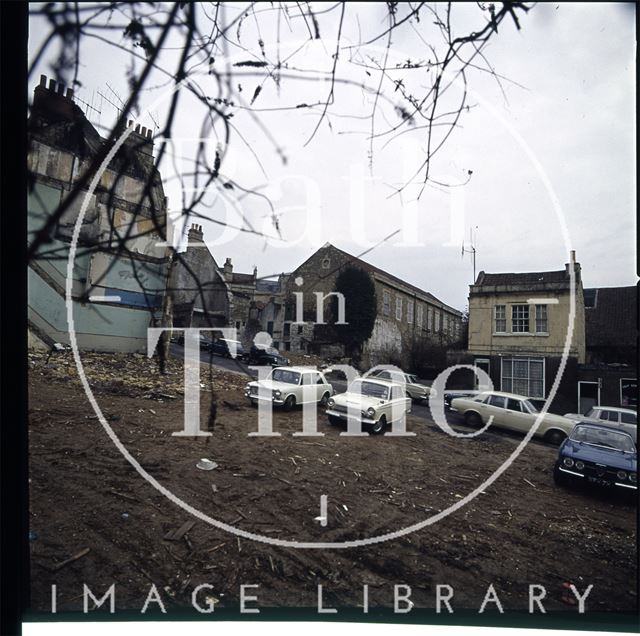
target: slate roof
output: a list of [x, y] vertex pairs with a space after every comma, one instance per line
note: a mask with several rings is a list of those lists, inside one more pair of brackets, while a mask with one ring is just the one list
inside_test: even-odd
[[322, 249], [329, 248], [341, 253], [349, 259], [349, 263], [361, 268], [384, 279], [391, 284], [409, 289], [425, 299], [451, 312], [462, 315], [462, 312], [448, 305], [430, 293], [387, 272], [365, 261], [358, 257], [354, 256], [328, 242]]
[[597, 288], [585, 289], [585, 296], [594, 297], [594, 307], [585, 307], [585, 332], [587, 348], [596, 347], [617, 347], [626, 346], [636, 348], [638, 331], [638, 295], [636, 286], [623, 287]]
[[475, 285], [507, 286], [516, 285], [535, 285], [549, 283], [555, 284], [568, 282], [569, 278], [565, 269], [561, 270], [540, 272], [508, 273], [490, 273], [480, 272], [476, 281]]

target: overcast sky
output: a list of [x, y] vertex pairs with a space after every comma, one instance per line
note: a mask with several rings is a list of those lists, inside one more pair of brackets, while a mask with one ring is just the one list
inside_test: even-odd
[[[396, 231], [400, 232], [365, 256], [366, 260], [428, 291], [458, 309], [464, 309], [473, 275], [471, 255], [460, 256], [463, 239], [469, 248], [469, 230], [474, 229], [478, 271], [499, 272], [562, 269], [572, 248], [582, 266], [584, 287], [630, 285], [636, 283], [635, 156], [635, 5], [539, 4], [521, 19], [522, 31], [506, 20], [485, 53], [498, 74], [507, 78], [500, 87], [488, 73], [469, 74], [470, 109], [431, 166], [433, 179], [456, 187], [427, 187], [416, 202], [419, 184], [410, 186], [401, 197], [389, 195], [410, 177], [424, 155], [425, 135], [419, 130], [390, 141], [388, 136], [374, 140], [372, 166], [369, 160], [372, 98], [361, 90], [338, 85], [334, 102], [312, 141], [305, 145], [320, 117], [319, 109], [269, 110], [311, 101], [327, 94], [328, 82], [299, 82], [283, 79], [280, 86], [266, 80], [254, 108], [265, 129], [256, 126], [247, 110], [236, 112], [229, 156], [222, 168], [225, 176], [270, 196], [278, 216], [283, 241], [228, 230], [224, 235], [220, 224], [201, 222], [218, 264], [231, 256], [236, 271], [249, 272], [256, 264], [260, 275], [292, 270], [326, 241], [357, 255]], [[126, 99], [126, 58], [109, 45], [94, 39], [83, 45], [79, 97], [89, 102], [96, 90], [116, 101], [106, 84]], [[212, 191], [211, 208], [201, 208], [201, 213], [242, 226], [238, 208], [253, 227], [276, 237], [268, 206], [257, 197], [246, 197], [233, 208]], [[384, 28], [386, 6], [360, 6], [347, 8], [343, 40], [344, 47]], [[323, 41], [308, 42], [295, 59], [299, 67], [328, 70], [326, 51], [333, 52], [336, 18], [319, 16]], [[429, 57], [423, 41], [432, 35], [426, 18], [393, 43], [390, 65]], [[345, 80], [378, 82], [362, 68], [349, 63], [350, 48], [340, 52], [337, 76]], [[198, 137], [198, 120], [188, 101], [182, 102], [176, 128], [179, 137]], [[454, 6], [453, 16], [461, 30], [478, 26], [477, 11]], [[168, 167], [163, 169], [171, 208], [180, 211], [181, 192]], [[397, 124], [392, 108], [381, 104], [375, 130]], [[248, 100], [264, 74], [253, 70], [241, 80]], [[43, 25], [34, 19], [31, 32], [32, 51], [43, 39]], [[415, 73], [395, 75], [419, 92], [422, 79]], [[265, 17], [261, 32], [269, 56], [274, 54], [268, 36], [271, 18]], [[259, 40], [256, 23], [244, 22], [246, 41]], [[41, 72], [49, 74], [51, 58], [45, 58], [31, 79], [33, 89]], [[372, 60], [382, 60], [384, 48], [372, 46], [366, 52]], [[105, 125], [113, 115], [103, 100], [100, 121]], [[144, 109], [160, 94], [152, 91], [141, 100]], [[287, 156], [283, 166], [274, 144]], [[243, 58], [238, 50], [229, 50], [236, 61]], [[162, 113], [163, 104], [151, 112]], [[237, 191], [221, 193], [231, 198]]]

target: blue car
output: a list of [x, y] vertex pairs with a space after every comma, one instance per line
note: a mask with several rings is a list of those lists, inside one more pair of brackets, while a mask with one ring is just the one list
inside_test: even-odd
[[619, 429], [602, 424], [578, 423], [569, 436], [561, 445], [554, 470], [554, 479], [557, 485], [565, 485], [581, 483], [592, 486], [608, 487], [630, 491], [637, 490], [637, 449], [632, 437]]

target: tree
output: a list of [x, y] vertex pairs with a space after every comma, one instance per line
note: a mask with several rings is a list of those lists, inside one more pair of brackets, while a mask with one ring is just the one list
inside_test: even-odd
[[[343, 295], [345, 300], [345, 319], [346, 325], [334, 324], [335, 341], [345, 345], [345, 353], [359, 362], [362, 352], [362, 346], [372, 335], [377, 313], [377, 302], [374, 283], [368, 273], [359, 267], [348, 266], [338, 274], [335, 284], [335, 291]], [[337, 298], [333, 297], [333, 303], [332, 313], [334, 320], [338, 316], [337, 309]]]

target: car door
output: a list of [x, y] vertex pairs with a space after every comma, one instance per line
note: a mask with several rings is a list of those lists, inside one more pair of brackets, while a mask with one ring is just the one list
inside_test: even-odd
[[301, 394], [299, 403], [313, 402], [317, 401], [316, 396], [317, 388], [314, 375], [312, 372], [302, 373], [301, 382]]
[[388, 411], [388, 419], [393, 420], [401, 418], [403, 414], [409, 412], [411, 401], [411, 399], [406, 397], [400, 385], [391, 385], [390, 400]]
[[325, 392], [330, 391], [329, 386], [322, 374], [317, 372], [313, 374], [316, 387], [316, 401], [320, 402]]
[[489, 416], [493, 416], [493, 424], [501, 427], [505, 426], [505, 413], [506, 399], [504, 396], [490, 395], [485, 405], [485, 408], [482, 409], [483, 420], [486, 424]]
[[522, 401], [514, 398], [507, 398], [505, 411], [503, 417], [505, 423], [504, 425], [510, 429], [524, 433], [528, 432], [535, 421], [535, 416], [529, 413]]

